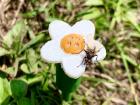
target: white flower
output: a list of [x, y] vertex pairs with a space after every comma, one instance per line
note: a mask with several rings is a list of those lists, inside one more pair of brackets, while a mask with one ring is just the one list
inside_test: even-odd
[[72, 26], [64, 22], [59, 20], [56, 20], [49, 24], [49, 33], [52, 39], [53, 40], [48, 41], [41, 49], [41, 56], [45, 61], [49, 62], [58, 63], [62, 63], [62, 66], [66, 75], [70, 77], [75, 79], [78, 78], [84, 73], [86, 66], [83, 62], [82, 64], [84, 58], [86, 55], [85, 50], [87, 49], [87, 45], [90, 49], [92, 49], [96, 48], [97, 54], [96, 52], [96, 56], [92, 57], [91, 61], [94, 63], [94, 62], [99, 61], [105, 58], [106, 54], [106, 51], [103, 45], [99, 42], [93, 39], [95, 31], [95, 29], [94, 25], [91, 21], [87, 20], [83, 20], [78, 22]]

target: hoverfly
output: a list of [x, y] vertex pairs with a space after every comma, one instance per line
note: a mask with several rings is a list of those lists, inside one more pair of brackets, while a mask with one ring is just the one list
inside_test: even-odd
[[92, 58], [95, 57], [96, 57], [96, 61], [98, 56], [97, 57], [97, 53], [96, 48], [92, 49], [88, 48], [85, 50], [84, 50], [86, 54], [84, 58], [83, 59], [82, 64], [87, 65], [87, 66], [92, 65]]
[[92, 59], [94, 57], [96, 57], [96, 62], [98, 58], [97, 52], [98, 53], [102, 48], [99, 44], [94, 41], [91, 35], [89, 35], [87, 39], [87, 43], [88, 42], [86, 47], [88, 48], [84, 49], [85, 53], [85, 55], [81, 64], [83, 64], [89, 66], [93, 64]]

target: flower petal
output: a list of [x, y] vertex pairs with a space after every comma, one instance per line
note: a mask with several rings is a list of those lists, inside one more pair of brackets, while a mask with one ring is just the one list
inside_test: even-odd
[[86, 35], [92, 35], [92, 37], [94, 37], [95, 31], [95, 27], [93, 23], [91, 21], [87, 20], [82, 20], [76, 23], [72, 26], [72, 32], [75, 33], [80, 34], [86, 37], [88, 36]]
[[104, 46], [98, 41], [94, 40], [93, 45], [92, 43], [92, 48], [96, 48], [97, 53], [95, 54], [98, 56], [93, 57], [92, 60], [93, 63], [97, 61], [103, 60], [105, 58], [106, 54], [106, 50]]
[[65, 35], [69, 34], [71, 29], [71, 26], [65, 22], [64, 21], [56, 20], [52, 22], [49, 24], [49, 30], [48, 28], [49, 32], [49, 33], [52, 39], [60, 38], [64, 36]]
[[84, 73], [86, 66], [82, 64], [82, 62], [83, 58], [79, 55], [74, 56], [68, 57], [67, 57], [63, 59], [62, 66], [66, 75], [72, 78], [77, 79], [78, 78]]
[[64, 53], [60, 47], [60, 44], [58, 40], [52, 40], [50, 41], [49, 41], [45, 44], [42, 46], [41, 50], [40, 54], [41, 52], [41, 57], [46, 61], [50, 62], [59, 63], [61, 62], [63, 57], [67, 56], [68, 55]]

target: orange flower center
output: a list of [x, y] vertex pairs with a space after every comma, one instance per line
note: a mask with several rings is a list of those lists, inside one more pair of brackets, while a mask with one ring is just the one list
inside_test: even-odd
[[77, 54], [84, 50], [85, 44], [84, 40], [82, 36], [77, 34], [69, 34], [65, 36], [64, 36], [61, 41], [60, 44], [62, 49], [67, 53], [73, 54]]

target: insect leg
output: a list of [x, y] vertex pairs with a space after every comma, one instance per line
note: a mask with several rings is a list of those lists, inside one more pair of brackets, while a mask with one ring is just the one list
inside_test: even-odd
[[77, 67], [78, 67], [83, 64], [85, 65], [85, 58], [86, 60], [85, 56], [82, 61]]

